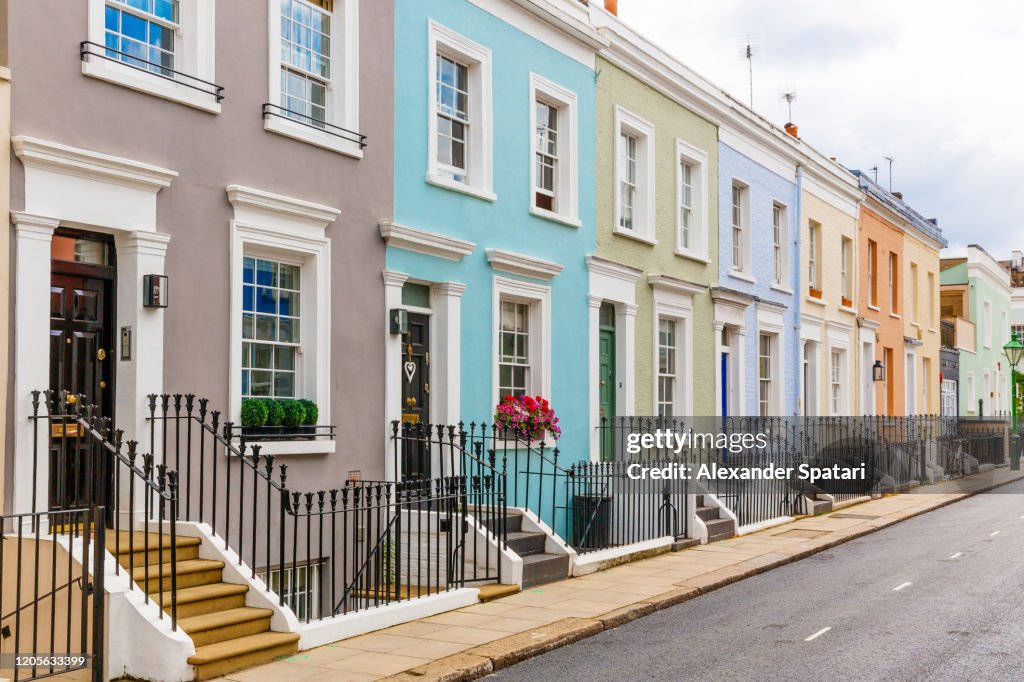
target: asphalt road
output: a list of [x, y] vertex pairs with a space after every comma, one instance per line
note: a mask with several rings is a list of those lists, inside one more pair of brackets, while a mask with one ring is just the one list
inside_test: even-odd
[[490, 675], [489, 680], [585, 680], [589, 682], [636, 680], [909, 680], [1024, 680], [1024, 481], [931, 512], [808, 558], [727, 587]]

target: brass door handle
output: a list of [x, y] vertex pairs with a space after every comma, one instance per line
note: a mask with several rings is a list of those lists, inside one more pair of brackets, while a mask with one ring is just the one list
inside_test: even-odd
[[408, 397], [406, 400], [406, 405], [410, 407], [414, 407], [417, 403], [417, 399], [414, 397]]

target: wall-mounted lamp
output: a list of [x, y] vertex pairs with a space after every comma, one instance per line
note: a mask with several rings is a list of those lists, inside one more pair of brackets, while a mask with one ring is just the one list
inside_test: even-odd
[[408, 310], [396, 308], [390, 310], [389, 316], [390, 326], [390, 333], [395, 335], [408, 333], [409, 327]]
[[872, 367], [873, 375], [873, 380], [877, 382], [884, 381], [885, 379], [885, 369], [883, 364], [878, 360], [876, 360]]
[[143, 303], [144, 307], [157, 308], [166, 308], [168, 305], [168, 277], [165, 275], [144, 275], [143, 280]]

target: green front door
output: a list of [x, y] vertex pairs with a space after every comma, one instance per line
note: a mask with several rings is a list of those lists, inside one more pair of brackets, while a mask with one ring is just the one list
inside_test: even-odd
[[602, 461], [614, 461], [612, 424], [615, 416], [616, 393], [615, 334], [615, 309], [610, 303], [603, 303], [600, 312], [599, 347], [599, 404], [602, 429], [600, 441], [600, 453]]

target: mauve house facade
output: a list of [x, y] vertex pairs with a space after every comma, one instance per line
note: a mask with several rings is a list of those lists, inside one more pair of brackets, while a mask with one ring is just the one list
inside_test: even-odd
[[394, 3], [332, 0], [37, 0], [0, 3], [10, 67], [28, 75], [12, 87], [10, 351], [6, 477], [6, 511], [67, 506], [47, 457], [31, 458], [33, 434], [31, 390], [53, 388], [83, 394], [130, 437], [148, 443], [148, 394], [189, 393], [206, 397], [223, 420], [238, 423], [244, 396], [311, 399], [319, 405], [318, 430], [329, 435], [264, 444], [264, 451], [289, 464], [289, 486], [302, 491], [340, 485], [351, 476], [382, 478], [385, 429], [382, 372], [386, 323], [381, 282], [385, 251], [376, 226], [392, 216]]

